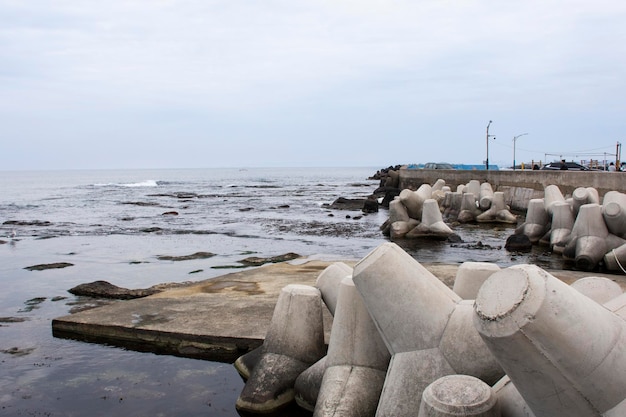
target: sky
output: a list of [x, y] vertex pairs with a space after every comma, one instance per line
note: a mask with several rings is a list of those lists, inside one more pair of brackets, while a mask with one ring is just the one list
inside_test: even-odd
[[409, 163], [441, 162], [483, 164], [486, 159], [503, 167], [529, 161], [615, 159], [617, 143], [626, 141], [626, 2], [615, 0], [529, 0], [521, 2], [482, 0], [449, 1], [337, 0], [266, 1], [216, 0], [0, 0], [0, 170], [153, 168], [385, 166]]

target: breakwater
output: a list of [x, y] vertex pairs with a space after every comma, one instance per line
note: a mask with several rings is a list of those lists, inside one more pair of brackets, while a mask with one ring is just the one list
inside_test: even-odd
[[439, 179], [443, 179], [447, 185], [454, 189], [458, 184], [466, 184], [472, 180], [490, 183], [495, 191], [500, 191], [504, 193], [505, 201], [513, 210], [526, 211], [529, 201], [534, 198], [542, 198], [545, 187], [556, 183], [565, 196], [572, 193], [577, 187], [591, 187], [596, 189], [601, 197], [610, 191], [626, 192], [626, 174], [618, 172], [590, 171], [570, 171], [526, 170], [504, 171], [468, 170], [433, 170], [411, 169], [402, 166], [399, 171], [399, 189], [410, 188], [415, 189], [424, 183], [433, 184]]

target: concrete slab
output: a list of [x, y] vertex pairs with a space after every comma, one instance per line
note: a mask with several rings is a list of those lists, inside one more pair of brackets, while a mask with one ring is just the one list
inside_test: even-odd
[[[297, 260], [286, 263], [271, 264], [249, 270], [236, 272], [196, 283], [185, 287], [173, 289], [145, 298], [115, 302], [109, 305], [54, 319], [52, 323], [53, 336], [118, 346], [135, 350], [228, 362], [234, 361], [241, 355], [261, 345], [267, 331], [278, 296], [282, 288], [289, 284], [314, 285], [319, 274], [334, 261]], [[433, 264], [422, 265], [451, 288], [459, 265]], [[576, 271], [548, 271], [569, 284], [590, 274]], [[626, 278], [619, 275], [606, 275], [594, 273], [593, 276], [605, 276], [615, 281], [626, 291]], [[325, 310], [325, 328], [328, 335], [332, 322], [331, 314]], [[353, 267], [356, 261], [342, 261]]]

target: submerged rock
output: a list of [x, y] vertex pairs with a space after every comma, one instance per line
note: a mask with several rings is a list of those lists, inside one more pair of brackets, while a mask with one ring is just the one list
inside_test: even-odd
[[157, 256], [157, 259], [161, 260], [176, 261], [182, 261], [198, 259], [206, 259], [215, 256], [215, 254], [210, 252], [197, 252], [190, 255], [177, 256], [161, 255]]
[[262, 258], [264, 257], [249, 257], [239, 261], [241, 263], [247, 266], [259, 266], [268, 263], [276, 263], [283, 262], [299, 258], [300, 255], [293, 253], [286, 253], [286, 254], [270, 257]]
[[37, 270], [38, 271], [50, 269], [59, 269], [71, 266], [73, 266], [73, 264], [65, 262], [59, 262], [61, 263], [41, 264], [35, 265], [23, 268], [27, 270], [33, 271]]

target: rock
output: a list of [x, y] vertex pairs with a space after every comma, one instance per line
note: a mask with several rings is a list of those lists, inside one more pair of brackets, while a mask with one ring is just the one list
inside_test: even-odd
[[208, 252], [197, 252], [191, 255], [177, 256], [171, 256], [163, 255], [157, 256], [157, 259], [161, 260], [178, 261], [182, 261], [198, 259], [206, 259], [215, 256], [215, 254]]
[[300, 257], [300, 255], [293, 253], [286, 253], [286, 254], [270, 257], [265, 258], [261, 257], [249, 257], [244, 259], [239, 262], [247, 266], [259, 266], [268, 263], [277, 263], [291, 260], [296, 259]]
[[168, 211], [170, 212], [165, 212], [161, 214], [164, 216], [168, 216], [170, 215], [175, 216], [179, 215], [179, 213], [175, 211]]
[[510, 252], [529, 252], [532, 248], [532, 243], [529, 237], [525, 234], [514, 234], [508, 237], [505, 244], [505, 249]]
[[61, 263], [41, 264], [35, 265], [23, 268], [27, 270], [33, 271], [37, 270], [38, 271], [50, 269], [59, 269], [71, 266], [73, 266], [73, 264], [64, 262], [59, 262]]
[[95, 297], [115, 299], [132, 299], [145, 297], [160, 292], [160, 290], [152, 288], [146, 289], [128, 289], [116, 286], [106, 281], [99, 280], [89, 283], [81, 284], [68, 290], [71, 294], [81, 296]]
[[50, 226], [52, 223], [48, 221], [40, 221], [38, 220], [32, 221], [10, 220], [3, 222], [3, 225], [7, 225], [28, 226]]
[[338, 197], [332, 204], [328, 205], [324, 205], [324, 207], [332, 209], [341, 210], [361, 210], [364, 206], [365, 199], [349, 199], [342, 197]]
[[370, 196], [365, 200], [363, 205], [362, 210], [365, 213], [374, 213], [378, 212], [379, 208], [379, 206], [378, 202], [376, 198], [372, 196]]

